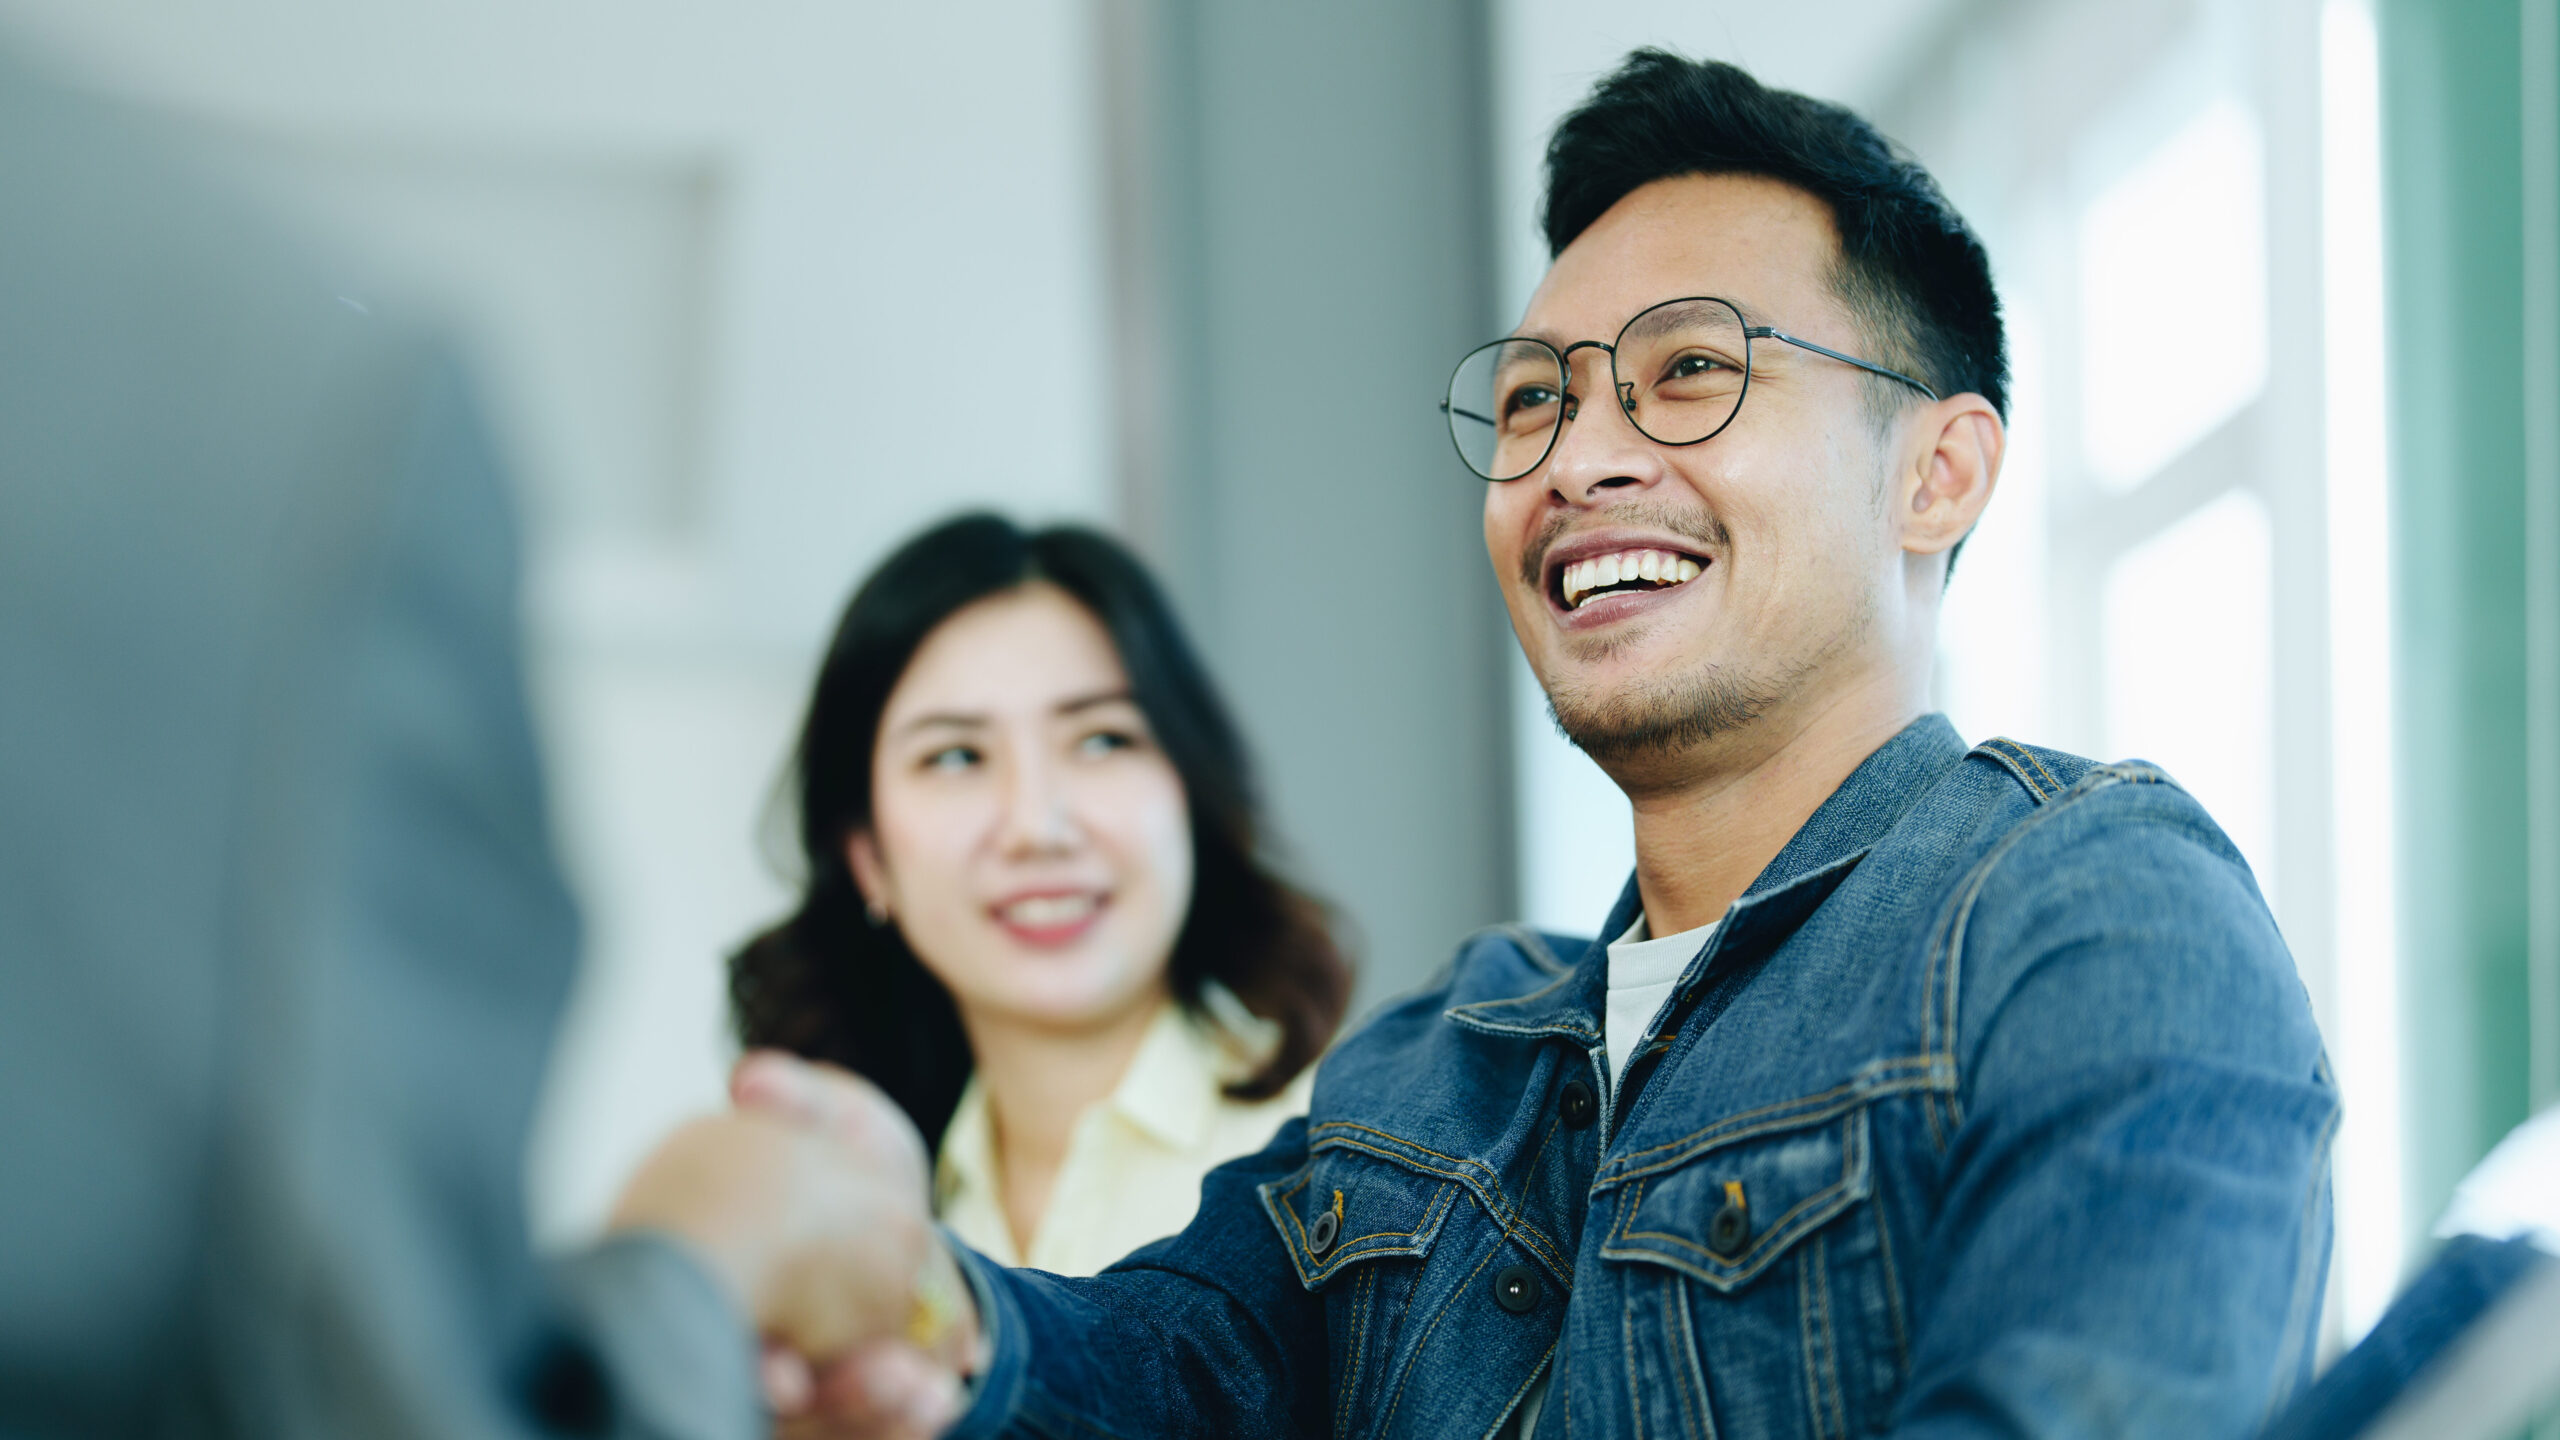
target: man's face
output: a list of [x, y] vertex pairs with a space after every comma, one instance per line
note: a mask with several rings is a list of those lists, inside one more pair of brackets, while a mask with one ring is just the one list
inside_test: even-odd
[[[1889, 452], [1863, 407], [1860, 370], [1774, 340], [1754, 343], [1748, 399], [1725, 431], [1698, 445], [1669, 447], [1646, 438], [1612, 402], [1607, 354], [1592, 347], [1574, 353], [1570, 393], [1582, 402], [1538, 470], [1486, 488], [1484, 537], [1520, 643], [1568, 735], [1621, 779], [1781, 713], [1816, 705], [1880, 663], [1889, 644], [1876, 617], [1904, 582]], [[1560, 254], [1516, 332], [1556, 346], [1613, 338], [1636, 313], [1669, 299], [1709, 295], [1733, 301], [1749, 325], [1769, 325], [1852, 355], [1871, 351], [1825, 278], [1839, 250], [1829, 211], [1805, 192], [1757, 177], [1689, 176], [1655, 182], [1626, 196]], [[1581, 594], [1619, 556], [1628, 556], [1633, 588]]]

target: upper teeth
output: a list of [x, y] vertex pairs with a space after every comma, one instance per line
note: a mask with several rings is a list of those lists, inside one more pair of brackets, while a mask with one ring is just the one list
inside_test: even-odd
[[1698, 562], [1677, 554], [1655, 550], [1629, 550], [1584, 560], [1565, 566], [1560, 582], [1565, 608], [1576, 608], [1583, 598], [1597, 590], [1632, 581], [1646, 581], [1666, 588], [1695, 578], [1704, 569]]
[[1098, 896], [1088, 893], [1029, 897], [1012, 902], [999, 909], [1000, 917], [1007, 923], [1033, 928], [1048, 928], [1081, 920], [1097, 908]]

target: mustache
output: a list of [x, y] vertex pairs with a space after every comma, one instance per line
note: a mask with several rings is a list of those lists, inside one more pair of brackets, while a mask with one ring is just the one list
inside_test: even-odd
[[1704, 551], [1720, 551], [1730, 544], [1728, 527], [1711, 514], [1702, 516], [1685, 510], [1636, 503], [1599, 512], [1586, 520], [1568, 513], [1551, 514], [1522, 552], [1519, 576], [1523, 587], [1536, 591], [1544, 584], [1546, 554], [1573, 531], [1588, 525], [1628, 525], [1657, 529], [1696, 542]]

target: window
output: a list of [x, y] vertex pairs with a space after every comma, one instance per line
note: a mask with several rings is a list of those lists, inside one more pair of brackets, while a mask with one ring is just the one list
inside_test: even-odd
[[2201, 1], [2168, 7], [2059, 7], [2039, 26], [1984, 27], [1930, 71], [1999, 78], [1977, 86], [1914, 86], [1902, 113], [1878, 117], [1936, 171], [1988, 241], [2014, 325], [2015, 445], [1999, 496], [1958, 569], [1942, 628], [1941, 702], [1969, 738], [2009, 732], [2096, 756], [2153, 760], [2209, 808], [2256, 873], [2313, 998], [2347, 1102], [2335, 1172], [2339, 1222], [2331, 1344], [2369, 1327], [2397, 1283], [2406, 1228], [2399, 1201], [2386, 488], [2376, 85], [2368, 0]]
[[2236, 99], [2218, 98], [2103, 190], [2081, 213], [2079, 227], [2082, 440], [2093, 480], [2120, 492], [2151, 477], [2254, 400], [2264, 387], [2267, 359], [2265, 196], [2259, 129], [2253, 114]]

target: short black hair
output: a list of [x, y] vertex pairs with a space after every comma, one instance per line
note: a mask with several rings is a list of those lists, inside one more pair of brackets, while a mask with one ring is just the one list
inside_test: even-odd
[[[2009, 370], [2000, 308], [1985, 247], [1921, 165], [1857, 114], [1837, 105], [1765, 86], [1741, 68], [1648, 47], [1636, 50], [1558, 125], [1547, 149], [1543, 235], [1555, 256], [1624, 196], [1657, 180], [1693, 174], [1753, 174], [1793, 186], [1824, 202], [1833, 217], [1842, 252], [1831, 281], [1880, 362], [1913, 374], [1941, 394], [1979, 393], [2006, 419]], [[1891, 415], [1912, 393], [1895, 382], [1870, 376], [1869, 401], [1877, 415]]]
[[1279, 1033], [1261, 1068], [1225, 1087], [1231, 1097], [1260, 1100], [1278, 1094], [1326, 1048], [1347, 1010], [1353, 974], [1331, 931], [1331, 908], [1280, 875], [1265, 854], [1262, 802], [1243, 740], [1160, 588], [1133, 554], [1106, 534], [1070, 524], [1029, 530], [993, 513], [957, 515], [911, 539], [878, 566], [848, 603], [818, 675], [788, 777], [807, 880], [793, 913], [750, 939], [729, 959], [733, 1019], [743, 1045], [784, 1049], [862, 1072], [903, 1108], [936, 1154], [974, 1063], [952, 998], [907, 945], [897, 925], [871, 923], [846, 858], [846, 836], [870, 823], [872, 765], [880, 721], [892, 691], [927, 638], [957, 612], [1034, 582], [1055, 585], [1088, 610], [1109, 636], [1127, 672], [1132, 696], [1184, 786], [1193, 841], [1192, 905], [1177, 937], [1166, 977], [1177, 1002], [1200, 1013], [1207, 981], [1218, 981]]

